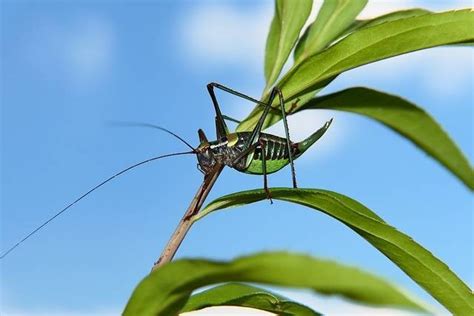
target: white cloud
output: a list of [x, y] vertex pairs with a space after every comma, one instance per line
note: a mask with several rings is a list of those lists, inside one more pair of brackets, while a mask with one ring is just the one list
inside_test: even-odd
[[69, 38], [66, 42], [64, 49], [65, 64], [69, 69], [70, 73], [79, 84], [88, 84], [93, 83], [98, 80], [103, 76], [109, 65], [112, 53], [112, 49], [114, 40], [114, 34], [110, 24], [108, 24], [105, 20], [94, 17], [83, 17], [70, 31]]
[[389, 13], [395, 11], [407, 9], [412, 8], [423, 8], [434, 11], [439, 11], [463, 8], [470, 7], [472, 6], [472, 2], [468, 0], [435, 1], [406, 0], [370, 0], [364, 9], [361, 13], [358, 18], [365, 19], [373, 18], [377, 16]]
[[362, 19], [368, 19], [394, 11], [401, 10], [408, 8], [412, 8], [418, 6], [419, 1], [413, 0], [378, 0], [373, 1], [369, 1], [366, 6], [357, 18]]
[[179, 314], [185, 316], [225, 316], [229, 315], [250, 316], [267, 316], [276, 315], [276, 314], [264, 311], [262, 311], [250, 308], [238, 307], [229, 307], [224, 306], [220, 307], [216, 307], [206, 308], [198, 311]]
[[183, 23], [180, 29], [180, 36], [183, 52], [187, 54], [187, 59], [196, 65], [214, 66], [218, 67], [227, 65], [250, 66], [261, 67], [263, 60], [263, 55], [267, 31], [272, 17], [273, 11], [272, 2], [267, 2], [250, 10], [242, 10], [228, 3], [216, 3], [212, 2], [196, 6], [181, 19]]

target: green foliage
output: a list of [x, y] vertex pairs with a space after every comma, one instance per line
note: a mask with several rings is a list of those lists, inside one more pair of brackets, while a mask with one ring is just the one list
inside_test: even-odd
[[367, 3], [367, 0], [334, 0], [332, 1], [324, 1], [316, 19], [306, 30], [296, 46], [294, 55], [295, 59], [295, 64], [314, 54], [318, 53], [333, 41], [346, 29], [354, 22], [354, 20]]
[[287, 100], [290, 101], [303, 94], [321, 87], [320, 85], [326, 80], [346, 71], [369, 63], [422, 49], [443, 45], [460, 43], [474, 39], [474, 31], [464, 26], [474, 23], [474, 13], [470, 10], [450, 12], [427, 14], [391, 21], [366, 28], [362, 28], [319, 54], [308, 57], [305, 61], [293, 68], [283, 77], [278, 86], [283, 92]]
[[193, 311], [208, 307], [217, 306], [237, 306], [253, 308], [275, 313], [285, 316], [316, 316], [320, 314], [301, 304], [289, 300], [279, 295], [270, 292], [264, 289], [240, 283], [230, 283], [218, 286], [191, 296], [182, 311], [183, 312]]
[[412, 103], [399, 97], [367, 88], [357, 87], [315, 98], [300, 107], [297, 111], [301, 111], [309, 109], [324, 109], [344, 111], [360, 114], [378, 121], [406, 138], [415, 144], [421, 149], [441, 163], [460, 179], [472, 190], [474, 189], [474, 172], [468, 161], [458, 147], [429, 114]]
[[[331, 79], [344, 72], [366, 64], [414, 51], [443, 45], [463, 43], [474, 40], [474, 29], [466, 26], [474, 24], [474, 13], [470, 10], [461, 10], [438, 13], [429, 13], [391, 21], [365, 28], [361, 28], [320, 53], [308, 57], [302, 62], [295, 65], [288, 72], [276, 85], [281, 89], [287, 102], [290, 103], [300, 96], [323, 87], [327, 85]], [[253, 128], [261, 115], [262, 107], [257, 107], [249, 116], [238, 125], [237, 131], [247, 131]], [[281, 119], [279, 115], [274, 115], [266, 121], [265, 126], [268, 127]], [[300, 102], [295, 109], [304, 104]]]
[[[441, 261], [411, 238], [389, 225], [373, 212], [358, 202], [348, 197], [331, 191], [312, 189], [302, 189], [272, 188], [272, 198], [274, 199], [297, 203], [322, 212], [340, 221], [366, 240], [385, 255], [450, 311], [456, 315], [474, 315], [474, 297], [470, 289]], [[262, 190], [250, 190], [224, 196], [210, 203], [194, 220], [197, 221], [212, 212], [221, 209], [249, 204], [266, 199], [266, 193]]]
[[275, 83], [290, 53], [297, 41], [302, 28], [311, 11], [313, 0], [303, 0], [295, 1], [275, 0], [275, 15], [272, 21], [267, 39], [266, 47], [265, 70], [265, 76], [268, 88]]
[[219, 262], [203, 260], [179, 260], [165, 265], [152, 273], [141, 281], [133, 293], [124, 311], [124, 315], [174, 315], [184, 307], [192, 292], [201, 287], [227, 281], [250, 282], [284, 286], [307, 288], [326, 295], [339, 295], [358, 302], [382, 306], [392, 306], [415, 309], [420, 311], [425, 310], [421, 305], [395, 286], [380, 278], [356, 268], [347, 266], [328, 260], [322, 260], [303, 255], [276, 252], [274, 253], [262, 253], [237, 259], [230, 262]]
[[426, 14], [433, 13], [427, 10], [417, 8], [415, 9], [411, 9], [392, 12], [372, 19], [361, 20], [357, 20], [353, 22], [351, 26], [345, 30], [341, 37], [345, 36], [359, 29], [368, 27], [373, 26], [387, 22], [407, 18]]

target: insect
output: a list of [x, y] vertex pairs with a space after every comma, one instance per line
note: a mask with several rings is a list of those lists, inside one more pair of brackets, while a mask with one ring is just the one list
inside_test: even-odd
[[[209, 142], [202, 129], [198, 130], [200, 145], [195, 149], [198, 160], [199, 169], [205, 174], [209, 173], [216, 164], [221, 164], [235, 169], [243, 173], [263, 175], [264, 179], [264, 189], [271, 201], [271, 194], [268, 188], [267, 175], [275, 172], [290, 164], [292, 173], [293, 188], [297, 188], [296, 175], [293, 161], [298, 158], [326, 132], [333, 120], [326, 122], [323, 127], [318, 130], [302, 142], [294, 143], [290, 140], [283, 95], [277, 87], [273, 89], [266, 104], [217, 83], [209, 83], [207, 87], [216, 112], [215, 116], [217, 140]], [[263, 112], [256, 126], [252, 132], [242, 132], [230, 133], [225, 121], [227, 117], [222, 114], [213, 88], [218, 88], [232, 94], [264, 106]], [[262, 132], [262, 127], [274, 101], [278, 95], [283, 120], [286, 138], [280, 137]]]
[[[296, 175], [293, 161], [298, 158], [324, 134], [331, 124], [332, 119], [324, 124], [320, 129], [301, 142], [294, 143], [290, 140], [283, 95], [278, 88], [274, 87], [267, 102], [262, 102], [217, 83], [209, 83], [207, 87], [215, 110], [216, 140], [210, 142], [202, 129], [197, 130], [200, 143], [196, 149], [178, 135], [162, 127], [150, 124], [131, 124], [156, 128], [174, 136], [191, 149], [191, 151], [174, 153], [153, 157], [135, 164], [124, 169], [103, 181], [66, 206], [11, 247], [0, 255], [1, 260], [21, 244], [81, 200], [94, 191], [115, 178], [132, 169], [150, 162], [167, 157], [190, 154], [196, 154], [198, 162], [198, 168], [204, 175], [204, 182], [183, 218], [182, 222], [187, 220], [199, 210], [212, 185], [210, 178], [215, 180], [224, 166], [228, 166], [240, 172], [250, 174], [263, 175], [264, 187], [267, 197], [271, 202], [271, 193], [268, 187], [267, 175], [276, 172], [289, 164], [291, 166], [293, 187], [297, 188]], [[230, 133], [225, 120], [238, 121], [222, 114], [214, 90], [216, 88], [255, 103], [264, 107], [263, 113], [252, 132], [240, 132]], [[271, 106], [278, 96], [285, 132], [285, 138], [262, 132], [263, 125], [270, 110], [278, 111]], [[176, 233], [181, 233], [179, 244], [187, 230], [183, 233], [178, 229]]]

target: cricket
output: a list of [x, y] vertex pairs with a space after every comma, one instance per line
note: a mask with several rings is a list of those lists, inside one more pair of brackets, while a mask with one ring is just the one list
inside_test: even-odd
[[[319, 129], [301, 142], [294, 142], [290, 140], [285, 101], [281, 90], [277, 87], [273, 88], [267, 102], [262, 102], [244, 94], [217, 83], [211, 82], [207, 86], [215, 112], [216, 140], [209, 141], [206, 135], [202, 129], [198, 129], [199, 145], [195, 148], [182, 138], [173, 132], [163, 127], [151, 124], [134, 124], [158, 129], [172, 135], [191, 149], [190, 151], [173, 153], [150, 158], [130, 166], [113, 175], [95, 186], [70, 203], [1, 254], [0, 259], [3, 259], [24, 242], [78, 202], [108, 182], [134, 168], [159, 159], [180, 155], [195, 154], [198, 162], [197, 167], [204, 175], [204, 180], [170, 240], [159, 258], [154, 264], [153, 270], [171, 260], [192, 224], [191, 218], [197, 214], [212, 187], [223, 168], [227, 166], [243, 173], [263, 176], [263, 187], [268, 199], [272, 202], [271, 191], [268, 186], [267, 175], [278, 171], [290, 164], [291, 169], [292, 181], [293, 188], [297, 188], [296, 174], [294, 165], [294, 161], [299, 157], [318, 140], [322, 137], [332, 123], [332, 119], [328, 121]], [[230, 132], [225, 120], [239, 123], [239, 121], [228, 116], [222, 114], [214, 89], [218, 89], [252, 102], [263, 107], [263, 111], [253, 131], [243, 132]], [[281, 111], [285, 134], [285, 138], [262, 132], [265, 120], [270, 111]], [[278, 98], [280, 110], [272, 106], [277, 97]]]

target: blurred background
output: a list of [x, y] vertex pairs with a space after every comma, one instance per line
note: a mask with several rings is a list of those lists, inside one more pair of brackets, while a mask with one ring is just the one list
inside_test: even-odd
[[[68, 203], [114, 173], [134, 163], [156, 155], [186, 150], [175, 138], [151, 129], [112, 127], [110, 121], [138, 121], [165, 126], [196, 145], [198, 127], [214, 136], [214, 113], [205, 85], [213, 80], [255, 97], [260, 95], [264, 85], [263, 60], [266, 36], [273, 13], [273, 1], [42, 1], [2, 0], [1, 10], [1, 250], [5, 250]], [[115, 315], [121, 312], [133, 288], [150, 270], [203, 179], [192, 155], [162, 160], [129, 172], [82, 201], [1, 262], [1, 315]], [[376, 122], [351, 114], [323, 111], [315, 111], [289, 117], [292, 140], [300, 141], [333, 116], [335, 121], [324, 137], [295, 163], [299, 186], [328, 189], [350, 196], [370, 208], [391, 224], [412, 237], [450, 266], [469, 286], [473, 286], [473, 201], [471, 193], [451, 174], [408, 142]], [[384, 256], [351, 230], [326, 215], [280, 201], [264, 202], [216, 213], [195, 225], [179, 250], [177, 257], [201, 257], [224, 260], [263, 250], [289, 250], [337, 260], [366, 269], [389, 279], [430, 303], [441, 315], [445, 310]], [[328, 93], [354, 86], [366, 86], [402, 96], [427, 110], [445, 129], [472, 162], [473, 158], [473, 49], [458, 46], [432, 49], [394, 58], [350, 71], [337, 78], [323, 93]], [[307, 304], [326, 314], [348, 313], [402, 315], [406, 312], [374, 309], [344, 303], [339, 299], [316, 296], [308, 291], [273, 288], [278, 292]], [[367, 18], [403, 8], [422, 7], [437, 11], [471, 6], [471, 1], [371, 1], [360, 17]], [[227, 193], [262, 187], [262, 178], [225, 169], [207, 201]], [[254, 105], [240, 99], [219, 93], [223, 113], [242, 119]], [[287, 168], [269, 178], [270, 186], [291, 186], [291, 171]], [[269, 132], [284, 135], [280, 124], [271, 128]], [[316, 0], [314, 16], [320, 3]]]

